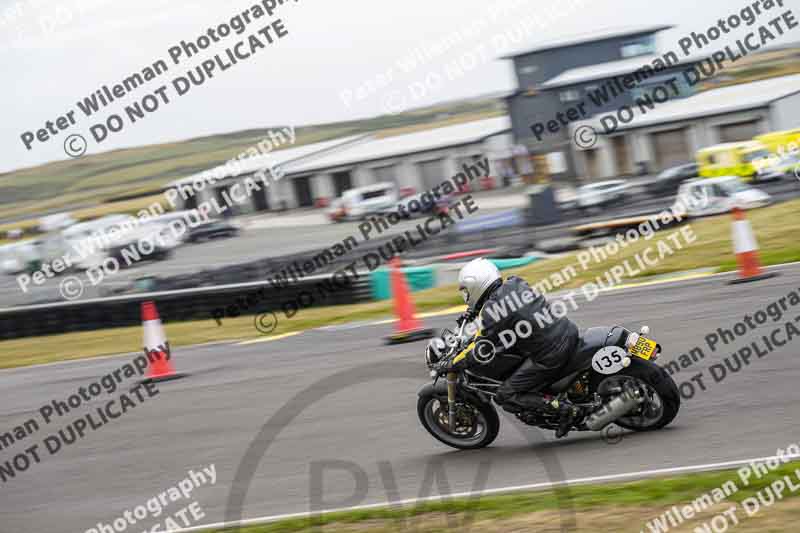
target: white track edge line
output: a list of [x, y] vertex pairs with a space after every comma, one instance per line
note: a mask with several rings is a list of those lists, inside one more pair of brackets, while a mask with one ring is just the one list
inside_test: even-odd
[[304, 512], [267, 516], [241, 520], [227, 523], [223, 522], [201, 525], [183, 529], [175, 530], [175, 533], [186, 533], [204, 531], [215, 528], [225, 528], [260, 525], [277, 521], [353, 511], [387, 508], [431, 502], [446, 501], [450, 499], [465, 498], [534, 490], [549, 489], [571, 485], [596, 483], [627, 479], [654, 477], [667, 474], [700, 472], [711, 471], [753, 463], [760, 463], [771, 460], [793, 459], [800, 458], [800, 455], [786, 454], [782, 456], [771, 456], [689, 466], [667, 468], [581, 478], [556, 482], [546, 482], [531, 484], [457, 493], [449, 495], [439, 495], [420, 498], [412, 498], [389, 503], [377, 503], [334, 509], [329, 509], [316, 512]]

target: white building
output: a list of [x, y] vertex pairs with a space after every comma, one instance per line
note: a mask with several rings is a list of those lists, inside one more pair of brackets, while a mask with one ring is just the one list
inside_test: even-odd
[[[219, 195], [223, 190], [266, 167], [280, 168], [284, 176], [268, 188], [264, 196], [253, 195], [252, 205], [237, 206], [237, 214], [276, 208], [283, 206], [290, 208], [312, 206], [322, 199], [332, 200], [348, 189], [380, 182], [393, 182], [400, 188], [411, 188], [420, 191], [438, 184], [457, 173], [462, 164], [477, 158], [489, 157], [490, 162], [510, 158], [512, 143], [510, 119], [504, 116], [393, 136], [385, 136], [380, 132], [368, 135], [350, 137], [273, 152], [264, 157], [256, 157], [245, 160], [240, 174], [215, 182], [214, 193]], [[199, 175], [194, 175], [171, 183], [169, 187], [189, 186]], [[183, 207], [190, 209], [207, 198], [200, 193], [194, 201], [185, 203]], [[501, 177], [492, 163], [492, 170], [496, 181]], [[212, 194], [207, 187], [202, 193]]]
[[[400, 188], [409, 188], [419, 191], [435, 186], [457, 173], [462, 164], [477, 158], [487, 157], [492, 161], [509, 158], [512, 144], [509, 118], [504, 116], [412, 133], [382, 138], [378, 135], [366, 142], [356, 143], [322, 157], [289, 166], [289, 177], [299, 192], [307, 187], [297, 187], [298, 183], [308, 181], [313, 198], [332, 198], [340, 196], [345, 189], [381, 182], [393, 182]], [[295, 205], [310, 205], [310, 197], [303, 198], [295, 194]]]
[[635, 164], [645, 163], [651, 171], [693, 161], [697, 150], [720, 143], [744, 141], [764, 133], [800, 127], [800, 75], [792, 75], [705, 91], [687, 98], [658, 104], [643, 114], [636, 110], [636, 117], [628, 123], [621, 123], [609, 135], [601, 122], [607, 114], [598, 115], [586, 121], [573, 123], [572, 132], [584, 125], [590, 125], [600, 134], [597, 143], [589, 149], [582, 149], [573, 145], [581, 174], [588, 179], [600, 179], [624, 174], [631, 161]]
[[[183, 195], [179, 194], [178, 200], [182, 205], [178, 209], [192, 209], [215, 196], [221, 206], [224, 202], [222, 194], [236, 183], [265, 169], [284, 170], [290, 165], [324, 156], [353, 144], [366, 141], [370, 136], [362, 135], [348, 137], [279, 150], [241, 160], [234, 173], [232, 166], [223, 165], [174, 181], [167, 185], [166, 189], [183, 189], [193, 192]], [[232, 211], [235, 215], [280, 208], [281, 202], [290, 195], [289, 186], [280, 179], [274, 186], [267, 187], [260, 193], [254, 193], [249, 202], [233, 206]], [[200, 181], [208, 182], [207, 178], [209, 174], [214, 176], [214, 184], [210, 187], [197, 187], [194, 185]]]

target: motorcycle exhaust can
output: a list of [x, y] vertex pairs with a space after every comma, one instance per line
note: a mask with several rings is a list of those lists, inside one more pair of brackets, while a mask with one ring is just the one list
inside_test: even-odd
[[641, 404], [644, 400], [639, 389], [633, 389], [625, 391], [619, 395], [614, 397], [607, 403], [602, 406], [599, 410], [592, 413], [586, 418], [585, 423], [588, 429], [594, 431], [598, 431], [602, 429]]

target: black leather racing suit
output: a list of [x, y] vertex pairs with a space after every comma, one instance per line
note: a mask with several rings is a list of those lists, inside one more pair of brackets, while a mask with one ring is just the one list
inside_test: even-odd
[[[487, 296], [480, 309], [481, 338], [488, 338], [499, 350], [527, 357], [523, 363], [497, 390], [496, 402], [505, 407], [515, 405], [527, 408], [543, 408], [548, 406], [538, 390], [562, 377], [560, 372], [579, 344], [579, 328], [566, 317], [557, 318], [553, 316], [548, 302], [544, 296], [536, 291], [522, 278], [511, 276]], [[519, 324], [525, 320], [529, 324]]]

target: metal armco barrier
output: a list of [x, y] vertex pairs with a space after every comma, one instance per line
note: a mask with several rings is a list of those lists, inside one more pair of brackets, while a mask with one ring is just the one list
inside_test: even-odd
[[[239, 307], [242, 315], [251, 315], [270, 310], [279, 310], [287, 302], [297, 302], [301, 293], [310, 293], [313, 297], [310, 306], [321, 306], [361, 302], [371, 300], [369, 277], [366, 273], [346, 286], [332, 284], [331, 275], [310, 276], [280, 289], [262, 281], [218, 286], [135, 294], [82, 301], [26, 306], [0, 310], [0, 339], [8, 339], [140, 325], [140, 302], [147, 300], [155, 300], [162, 320], [166, 322], [211, 319], [213, 310], [242, 302]], [[309, 300], [307, 294], [301, 301], [299, 316]], [[263, 298], [258, 292], [264, 287]], [[211, 327], [218, 327], [215, 322]]]

